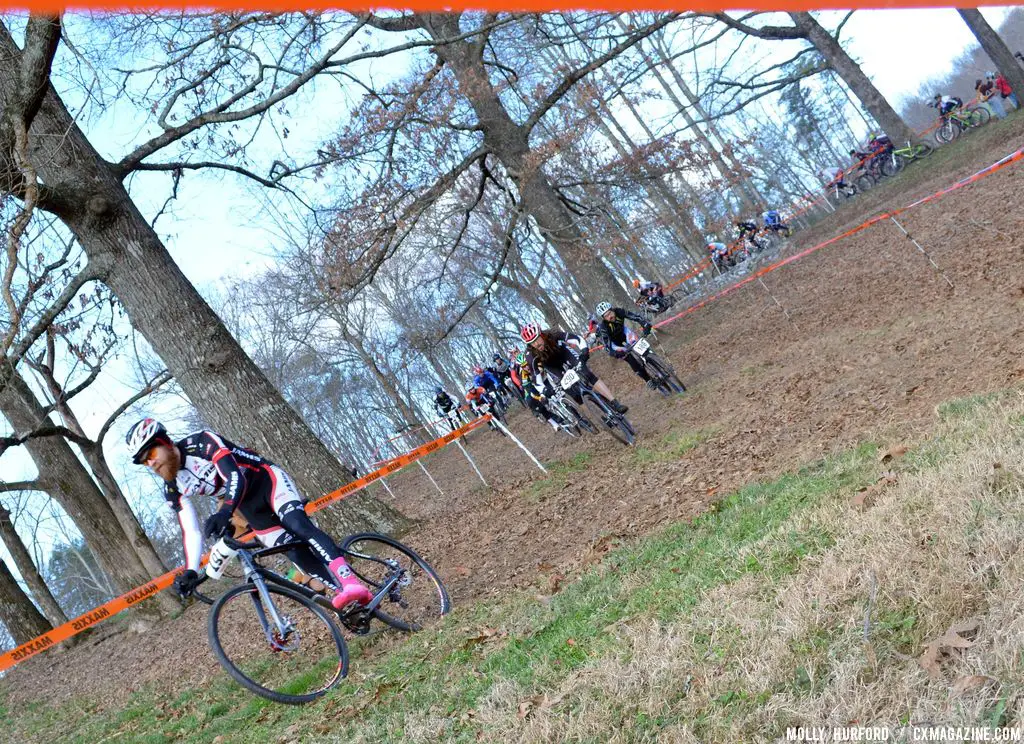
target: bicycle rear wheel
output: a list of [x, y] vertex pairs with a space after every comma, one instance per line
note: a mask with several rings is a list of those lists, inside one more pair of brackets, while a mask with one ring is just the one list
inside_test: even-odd
[[971, 128], [981, 126], [989, 122], [991, 114], [988, 108], [983, 106], [980, 106], [969, 109], [967, 112], [967, 123]]
[[856, 189], [856, 193], [863, 193], [870, 190], [875, 184], [874, 178], [867, 174], [863, 174], [856, 179], [854, 183]]
[[406, 631], [416, 631], [450, 611], [451, 605], [447, 590], [435, 570], [412, 549], [385, 535], [374, 533], [360, 533], [348, 537], [342, 544], [342, 549], [353, 572], [376, 593], [394, 578], [398, 579], [374, 612], [375, 616], [390, 626]]
[[272, 585], [266, 587], [275, 612], [285, 621], [285, 631], [280, 634], [273, 619], [273, 611], [254, 584], [248, 583], [230, 589], [212, 605], [208, 619], [208, 637], [217, 660], [238, 683], [259, 696], [284, 704], [301, 704], [310, 702], [323, 695], [347, 675], [348, 651], [341, 631], [326, 610], [307, 598], [289, 589]]
[[915, 160], [919, 159], [923, 159], [929, 156], [934, 152], [935, 148], [926, 142], [922, 142], [913, 148], [913, 153], [911, 159]]
[[635, 441], [635, 432], [632, 426], [625, 416], [617, 413], [611, 409], [607, 402], [600, 398], [596, 392], [582, 396], [584, 405], [588, 412], [588, 418], [594, 421], [596, 425], [605, 429], [615, 438], [630, 447]]

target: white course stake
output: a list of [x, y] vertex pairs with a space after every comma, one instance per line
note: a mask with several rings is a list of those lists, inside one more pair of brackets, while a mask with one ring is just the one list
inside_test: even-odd
[[380, 478], [379, 481], [391, 497], [394, 498], [395, 496], [391, 488], [387, 483], [385, 478]]
[[456, 440], [455, 443], [462, 452], [484, 485], [489, 488], [489, 484], [487, 482], [473, 459], [463, 445], [461, 441]]
[[951, 288], [955, 288], [953, 283], [937, 264], [930, 255], [904, 227], [901, 223], [896, 220], [895, 217], [890, 216], [891, 220], [915, 246], [925, 257], [933, 267], [938, 274], [944, 279]]
[[524, 451], [527, 455], [540, 470], [546, 474], [548, 472], [544, 466], [520, 440], [514, 436], [508, 428], [498, 420], [492, 416], [491, 421], [493, 423], [514, 442], [516, 443], [518, 447]]
[[416, 460], [417, 463], [440, 494], [444, 496], [445, 494], [420, 460]]

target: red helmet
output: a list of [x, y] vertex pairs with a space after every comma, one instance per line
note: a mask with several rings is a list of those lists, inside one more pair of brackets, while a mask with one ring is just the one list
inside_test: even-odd
[[632, 282], [633, 287], [638, 289], [640, 286], [640, 280], [636, 278], [634, 278]]
[[478, 374], [478, 375], [483, 373], [483, 369], [481, 365], [477, 364], [472, 368], [473, 373]]
[[522, 340], [528, 344], [536, 340], [540, 336], [541, 330], [539, 324], [532, 322], [523, 326], [520, 333]]

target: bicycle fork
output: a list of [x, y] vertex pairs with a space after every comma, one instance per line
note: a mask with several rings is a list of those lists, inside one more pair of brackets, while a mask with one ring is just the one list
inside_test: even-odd
[[265, 581], [256, 574], [250, 576], [250, 580], [257, 590], [257, 595], [250, 594], [256, 613], [265, 636], [271, 647], [277, 651], [286, 651], [291, 649], [285, 641], [295, 629], [291, 622], [279, 613], [267, 589]]

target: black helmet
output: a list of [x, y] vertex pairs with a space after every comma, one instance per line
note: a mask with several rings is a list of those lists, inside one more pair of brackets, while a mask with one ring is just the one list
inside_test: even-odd
[[442, 387], [441, 386], [437, 386], [435, 390], [435, 394], [439, 395], [443, 393], [444, 392]]

